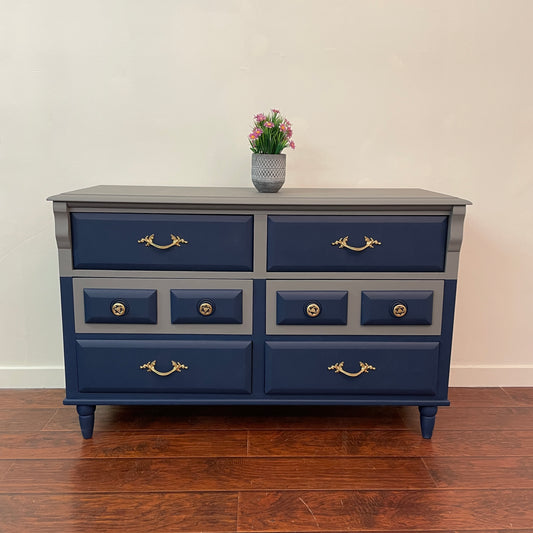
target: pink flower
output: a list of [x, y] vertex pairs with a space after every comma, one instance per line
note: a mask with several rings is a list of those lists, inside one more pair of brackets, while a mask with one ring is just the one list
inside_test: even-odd
[[281, 131], [287, 131], [288, 128], [287, 127], [285, 123], [282, 123], [279, 127]]
[[268, 121], [264, 123], [264, 125], [265, 127], [270, 129], [274, 127], [274, 124], [271, 122]]
[[266, 116], [262, 113], [255, 115], [254, 119], [259, 122], [264, 121], [266, 118]]
[[261, 135], [263, 132], [264, 131], [260, 128], [255, 128], [253, 132], [257, 137], [261, 136]]
[[290, 141], [289, 145], [291, 149], [295, 149], [295, 145], [294, 141]]
[[256, 134], [252, 132], [249, 136], [249, 139], [253, 141], [253, 140], [257, 139], [257, 135]]
[[280, 111], [276, 109], [272, 109], [271, 111], [275, 114], [279, 114], [280, 112]]

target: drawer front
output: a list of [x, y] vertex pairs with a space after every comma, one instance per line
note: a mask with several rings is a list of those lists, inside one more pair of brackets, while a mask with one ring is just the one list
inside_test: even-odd
[[361, 298], [361, 325], [396, 325], [400, 324], [409, 325], [432, 325], [433, 291], [362, 291]]
[[[343, 272], [362, 271], [397, 272], [414, 271], [444, 271], [447, 233], [447, 217], [438, 215], [331, 216], [287, 216], [277, 215], [268, 217], [267, 271], [336, 271]], [[365, 240], [365, 238], [374, 239], [378, 243]]]
[[145, 289], [83, 289], [85, 323], [124, 324], [157, 324], [157, 291]]
[[322, 324], [345, 325], [347, 322], [347, 313], [348, 291], [277, 291], [276, 296], [276, 323], [279, 325], [317, 325]]
[[248, 215], [186, 215], [152, 214], [86, 213], [71, 213], [73, 267], [79, 269], [158, 270], [251, 271], [253, 267], [253, 217]]
[[[265, 390], [266, 394], [359, 395], [431, 395], [436, 393], [439, 350], [439, 342], [345, 342], [337, 341], [319, 342], [297, 341], [267, 341], [265, 348]], [[366, 370], [363, 364], [370, 365]], [[353, 375], [345, 375], [343, 371]]]
[[171, 322], [174, 324], [241, 324], [242, 320], [243, 290], [217, 289], [204, 290], [184, 289], [178, 289], [176, 290], [171, 290]]
[[230, 393], [247, 394], [251, 392], [251, 368], [252, 344], [248, 341], [176, 341], [154, 340], [77, 340], [76, 346], [79, 392], [106, 392], [110, 393], [133, 392], [146, 393], [155, 392], [198, 393]]

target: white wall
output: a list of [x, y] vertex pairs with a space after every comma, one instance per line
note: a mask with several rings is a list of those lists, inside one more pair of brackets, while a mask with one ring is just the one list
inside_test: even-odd
[[297, 150], [288, 154], [287, 187], [422, 187], [470, 199], [460, 271], [453, 356], [452, 385], [533, 385], [532, 338], [529, 326], [532, 319], [533, 236], [532, 195], [533, 145], [532, 1], [526, 0], [269, 0], [0, 0], [0, 225], [3, 235], [0, 253], [0, 386], [63, 386], [56, 251], [51, 206], [44, 198], [52, 194], [101, 183], [130, 184], [250, 186], [247, 138], [253, 115], [277, 106], [293, 122]]

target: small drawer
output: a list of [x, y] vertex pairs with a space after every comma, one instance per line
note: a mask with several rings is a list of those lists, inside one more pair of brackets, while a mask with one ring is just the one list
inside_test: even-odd
[[157, 324], [157, 291], [146, 289], [107, 289], [87, 288], [83, 290], [85, 323], [128, 324]]
[[113, 213], [71, 213], [73, 268], [82, 269], [216, 271], [251, 271], [253, 267], [253, 217], [249, 215], [192, 215]]
[[252, 346], [251, 341], [199, 341], [149, 340], [77, 340], [76, 346], [79, 392], [92, 392], [119, 393], [126, 392], [141, 393], [154, 392], [247, 394], [251, 392], [251, 368]]
[[343, 272], [364, 271], [397, 272], [443, 271], [445, 266], [447, 230], [447, 217], [438, 215], [405, 215], [339, 216], [273, 215], [268, 217], [267, 271], [334, 271]]
[[362, 291], [361, 298], [361, 325], [432, 325], [433, 298], [433, 291]]
[[439, 342], [350, 342], [334, 341], [320, 342], [298, 341], [267, 341], [265, 348], [265, 390], [266, 394], [353, 395], [432, 395], [436, 394], [439, 351]]
[[171, 305], [171, 322], [174, 324], [241, 324], [243, 317], [243, 290], [221, 289], [177, 289], [170, 291]]
[[348, 291], [277, 291], [276, 296], [276, 323], [279, 325], [346, 325], [347, 321], [347, 313]]

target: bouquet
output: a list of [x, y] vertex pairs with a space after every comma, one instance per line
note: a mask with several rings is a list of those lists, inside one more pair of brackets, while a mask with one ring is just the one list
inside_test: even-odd
[[262, 113], [255, 115], [253, 129], [249, 136], [250, 149], [253, 153], [264, 154], [280, 154], [285, 148], [289, 147], [295, 150], [295, 144], [292, 138], [292, 132], [291, 123], [285, 118], [280, 113], [278, 109], [272, 109], [270, 113], [266, 115]]

